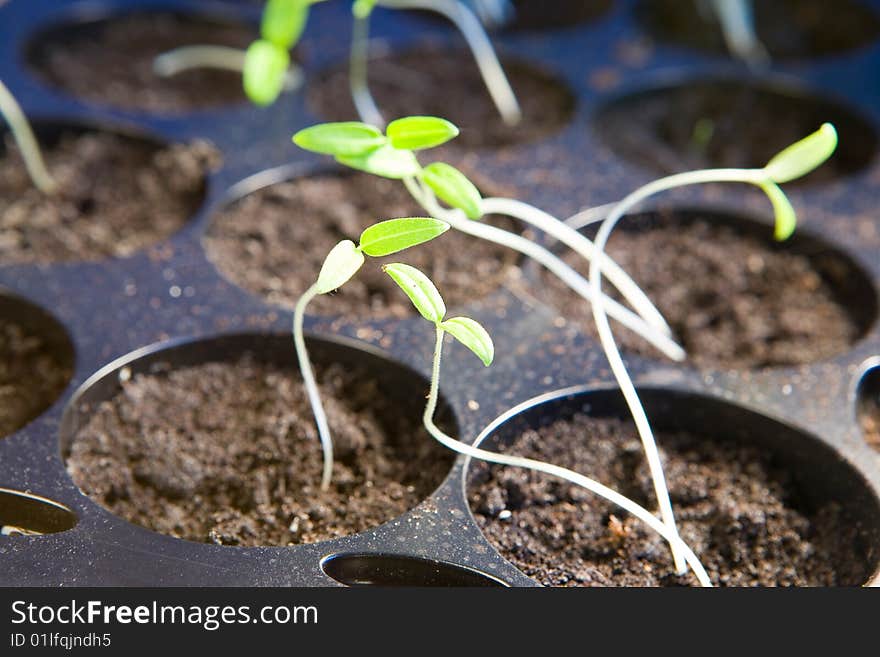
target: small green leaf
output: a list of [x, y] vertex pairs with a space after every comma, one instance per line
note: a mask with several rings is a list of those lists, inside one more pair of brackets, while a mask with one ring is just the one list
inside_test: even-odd
[[362, 19], [368, 17], [376, 5], [377, 0], [355, 0], [352, 6], [352, 11], [354, 16]]
[[780, 187], [772, 182], [766, 182], [759, 185], [769, 198], [773, 206], [775, 217], [774, 238], [778, 241], [784, 241], [792, 234], [796, 226], [796, 214], [789, 200]]
[[286, 49], [280, 48], [267, 40], [257, 40], [250, 45], [245, 54], [243, 70], [243, 84], [246, 95], [253, 103], [263, 106], [271, 104], [282, 91], [289, 62], [289, 55]]
[[354, 157], [359, 156], [385, 144], [386, 139], [377, 128], [361, 122], [335, 122], [315, 125], [298, 131], [292, 139], [296, 145], [308, 151], [340, 157]]
[[307, 0], [268, 0], [263, 11], [261, 23], [261, 36], [266, 40], [285, 50], [289, 50], [299, 39], [305, 27], [308, 15], [308, 8], [311, 3]]
[[387, 264], [382, 268], [401, 288], [407, 295], [424, 318], [436, 324], [441, 322], [446, 312], [446, 308], [442, 298], [437, 289], [427, 276], [414, 267], [400, 263]]
[[482, 198], [478, 190], [465, 175], [450, 165], [438, 161], [427, 166], [422, 170], [422, 179], [434, 192], [441, 199], [451, 206], [463, 210], [469, 219], [479, 219], [482, 215], [481, 203]]
[[393, 147], [400, 149], [415, 150], [430, 148], [446, 142], [459, 135], [459, 130], [455, 125], [444, 119], [428, 116], [412, 116], [394, 120], [387, 126], [386, 133]]
[[336, 160], [341, 164], [376, 175], [393, 179], [398, 179], [418, 175], [421, 169], [414, 155], [409, 151], [396, 149], [387, 144], [366, 152], [352, 156], [337, 156]]
[[400, 218], [383, 221], [369, 227], [360, 235], [360, 247], [363, 252], [372, 257], [382, 257], [431, 240], [440, 235], [450, 228], [449, 224], [433, 218], [415, 218]]
[[333, 247], [324, 261], [317, 280], [316, 289], [318, 294], [325, 294], [338, 288], [350, 279], [360, 268], [363, 264], [365, 259], [363, 254], [351, 240], [343, 240]]
[[494, 359], [494, 346], [491, 338], [486, 330], [475, 320], [465, 317], [455, 317], [441, 323], [440, 327], [452, 335], [460, 342], [467, 347], [488, 367]]
[[812, 171], [824, 162], [833, 154], [838, 142], [837, 132], [832, 124], [824, 123], [817, 131], [786, 148], [773, 157], [764, 168], [767, 175], [776, 183], [784, 183], [800, 177]]

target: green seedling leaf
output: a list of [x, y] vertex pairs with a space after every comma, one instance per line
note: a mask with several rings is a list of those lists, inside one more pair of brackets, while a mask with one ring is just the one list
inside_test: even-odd
[[770, 200], [773, 206], [775, 217], [774, 238], [778, 241], [784, 241], [792, 234], [796, 226], [796, 214], [790, 202], [787, 197], [779, 186], [772, 182], [761, 183], [760, 186]]
[[455, 125], [444, 119], [428, 116], [411, 116], [392, 121], [386, 128], [386, 133], [393, 147], [400, 149], [415, 150], [430, 148], [444, 143], [459, 135], [459, 130]]
[[478, 190], [465, 175], [450, 165], [438, 162], [426, 166], [422, 172], [422, 179], [434, 192], [441, 199], [451, 206], [463, 210], [467, 217], [471, 219], [479, 219], [482, 215], [481, 203], [482, 198]]
[[250, 45], [245, 54], [243, 70], [243, 85], [245, 93], [252, 102], [261, 106], [269, 105], [276, 99], [283, 89], [286, 74], [289, 64], [289, 55], [286, 49], [280, 48], [267, 40], [257, 40]]
[[437, 289], [427, 276], [414, 267], [400, 263], [387, 264], [382, 268], [403, 290], [423, 317], [434, 324], [441, 322], [446, 312], [446, 308], [441, 296]]
[[308, 15], [308, 8], [311, 3], [307, 0], [268, 0], [263, 11], [261, 23], [261, 34], [262, 38], [285, 50], [289, 50], [299, 39], [304, 29]]
[[325, 294], [338, 288], [350, 279], [360, 268], [363, 264], [365, 259], [363, 254], [351, 240], [343, 240], [333, 247], [325, 259], [319, 274], [316, 285], [317, 294]]
[[441, 323], [440, 327], [449, 333], [460, 342], [467, 347], [488, 367], [494, 359], [494, 346], [491, 338], [486, 330], [475, 320], [465, 317], [455, 317]]
[[837, 133], [833, 125], [825, 122], [817, 131], [783, 150], [772, 158], [763, 169], [772, 181], [781, 184], [798, 178], [812, 171], [828, 159], [835, 150], [838, 140]]
[[376, 5], [377, 0], [355, 0], [352, 6], [352, 10], [354, 17], [362, 19], [368, 17]]
[[440, 235], [450, 228], [449, 224], [433, 218], [426, 218], [415, 217], [411, 218], [400, 218], [383, 221], [368, 227], [360, 236], [360, 249], [366, 254], [373, 257], [382, 257], [431, 240]]
[[337, 122], [316, 125], [299, 131], [292, 138], [293, 142], [301, 148], [313, 152], [341, 157], [357, 157], [369, 152], [386, 143], [386, 139], [377, 128], [361, 122]]
[[376, 175], [393, 179], [399, 179], [418, 175], [421, 168], [412, 152], [404, 150], [398, 150], [386, 144], [364, 153], [352, 156], [337, 156], [336, 160], [341, 164]]

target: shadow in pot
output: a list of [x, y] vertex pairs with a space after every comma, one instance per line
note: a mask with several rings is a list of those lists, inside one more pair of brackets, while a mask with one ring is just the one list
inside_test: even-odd
[[393, 586], [448, 587], [500, 587], [505, 586], [502, 582], [488, 575], [475, 570], [443, 562], [389, 554], [341, 554], [331, 556], [323, 560], [321, 566], [325, 574], [337, 581], [348, 586]]
[[[656, 434], [680, 534], [700, 558], [714, 584], [728, 586], [861, 585], [876, 577], [880, 560], [880, 501], [860, 472], [822, 440], [773, 419], [722, 400], [675, 390], [645, 388], [639, 392]], [[694, 584], [695, 578], [674, 576], [668, 545], [637, 520], [582, 489], [521, 470], [471, 462], [468, 471], [468, 494], [472, 512], [489, 541], [527, 575], [549, 586], [654, 586]], [[618, 390], [585, 390], [541, 400], [498, 425], [486, 440], [487, 448], [540, 459], [584, 473], [650, 509], [657, 507], [641, 444]]]
[[880, 363], [870, 368], [863, 376], [859, 382], [857, 390], [857, 415], [864, 439], [869, 446], [876, 451], [880, 452]]
[[314, 419], [299, 375], [291, 335], [240, 334], [147, 347], [107, 366], [85, 383], [67, 408], [61, 426], [62, 450], [70, 476], [83, 492], [117, 516], [161, 533], [198, 542], [246, 546], [310, 543], [359, 532], [385, 522], [416, 506], [439, 486], [451, 468], [453, 457], [421, 429], [420, 418], [428, 381], [375, 351], [348, 344], [312, 338], [309, 347], [334, 440], [334, 478], [328, 491], [320, 490], [322, 454]]
[[77, 523], [77, 517], [70, 509], [47, 498], [31, 494], [0, 487], [0, 540], [10, 537], [25, 536], [36, 536], [63, 532], [73, 528]]

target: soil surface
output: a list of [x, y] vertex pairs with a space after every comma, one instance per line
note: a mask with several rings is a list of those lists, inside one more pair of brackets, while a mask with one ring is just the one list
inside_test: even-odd
[[[273, 185], [242, 198], [215, 217], [204, 240], [208, 254], [219, 270], [236, 284], [267, 299], [271, 303], [291, 307], [314, 281], [328, 252], [339, 241], [347, 238], [357, 242], [362, 231], [372, 223], [391, 218], [424, 215], [400, 182], [359, 173], [318, 175]], [[451, 230], [430, 242], [384, 258], [369, 258], [361, 270], [336, 293], [315, 298], [307, 310], [312, 313], [361, 319], [416, 316], [415, 309], [393, 280], [381, 271], [382, 263], [403, 261], [422, 270], [435, 282], [449, 308], [464, 306], [469, 300], [478, 300], [497, 290], [510, 277], [518, 276], [517, 254], [512, 250]], [[512, 221], [494, 220], [490, 217], [483, 220], [511, 229], [515, 227]]]
[[70, 355], [61, 353], [37, 333], [26, 328], [8, 317], [1, 317], [0, 322], [0, 437], [10, 434], [37, 417], [53, 403], [64, 390], [72, 375], [73, 365]]
[[[766, 239], [701, 219], [682, 221], [670, 214], [635, 217], [612, 233], [606, 250], [637, 283], [669, 323], [692, 364], [702, 367], [720, 366], [731, 370], [793, 365], [824, 360], [847, 350], [863, 333], [860, 325], [848, 303], [863, 304], [859, 299], [848, 300], [842, 292], [851, 281], [852, 268], [836, 254], [786, 248], [773, 242], [768, 225]], [[541, 298], [585, 332], [597, 336], [591, 308], [550, 275], [541, 273], [545, 283]], [[659, 352], [635, 334], [615, 323], [613, 327], [620, 349], [652, 358], [663, 358]], [[582, 259], [568, 250], [562, 258], [586, 276], [589, 269]], [[620, 300], [618, 293], [603, 278], [603, 290]]]
[[838, 131], [839, 145], [833, 156], [810, 175], [786, 184], [827, 182], [855, 172], [869, 165], [877, 149], [877, 134], [864, 119], [843, 107], [809, 94], [756, 86], [732, 80], [694, 80], [677, 86], [662, 87], [630, 95], [605, 106], [598, 114], [595, 126], [601, 138], [619, 155], [638, 165], [664, 175], [690, 170], [718, 167], [751, 168], [762, 167], [781, 150], [815, 131], [823, 122], [832, 122]]
[[247, 546], [307, 543], [352, 534], [385, 522], [413, 507], [432, 492], [449, 471], [453, 457], [421, 429], [417, 410], [400, 413], [400, 407], [378, 392], [376, 380], [362, 371], [337, 365], [316, 368], [334, 441], [335, 457], [332, 486], [321, 492], [322, 453], [312, 413], [298, 375], [291, 370], [262, 364], [246, 356], [236, 363], [210, 363], [156, 375], [138, 375], [123, 384], [122, 392], [99, 406], [74, 438], [67, 464], [72, 478], [85, 493], [118, 516], [161, 533], [200, 542]]
[[[835, 501], [812, 513], [798, 507], [798, 494], [789, 474], [763, 449], [700, 438], [690, 434], [658, 432], [657, 438], [681, 537], [696, 552], [715, 586], [820, 586], [861, 584], [865, 555], [857, 554], [858, 534]], [[498, 550], [524, 572], [546, 586], [668, 586], [697, 584], [693, 575], [675, 577], [667, 543], [638, 520], [584, 490], [544, 475], [474, 462], [472, 467], [469, 501], [481, 528]], [[541, 459], [588, 475], [650, 509], [656, 508], [652, 484], [635, 427], [628, 421], [575, 414], [570, 420], [558, 420], [545, 428], [523, 432], [504, 452]], [[582, 447], [590, 436], [589, 449]]]
[[12, 136], [6, 135], [6, 152], [0, 159], [0, 258], [5, 263], [42, 263], [124, 257], [166, 238], [183, 226], [198, 208], [204, 195], [206, 173], [220, 159], [215, 149], [204, 142], [160, 146], [152, 142], [105, 132], [85, 132], [66, 130], [56, 139], [42, 139], [47, 166], [60, 188], [54, 196], [44, 195], [32, 185]]
[[215, 22], [171, 13], [138, 13], [76, 26], [67, 25], [44, 35], [30, 47], [30, 64], [48, 83], [88, 102], [125, 109], [162, 114], [176, 114], [245, 102], [240, 73], [215, 69], [194, 69], [166, 78], [153, 73], [153, 62], [156, 56], [179, 47], [195, 45], [216, 45], [245, 49], [258, 35], [258, 28], [240, 24]]
[[[461, 129], [461, 134], [450, 144], [466, 148], [497, 147], [537, 140], [559, 130], [569, 122], [574, 110], [575, 100], [566, 87], [548, 74], [522, 62], [502, 57], [501, 62], [520, 104], [523, 119], [516, 127], [509, 127], [503, 123], [479, 73], [477, 66], [469, 51], [459, 50], [434, 50], [422, 48], [371, 60], [369, 66], [370, 91], [386, 120], [412, 115], [436, 115], [450, 120]], [[349, 121], [357, 116], [350, 94], [347, 64], [331, 70], [318, 82], [310, 87], [307, 99], [313, 111], [325, 121]]]
[[[773, 2], [754, 2], [755, 28], [759, 38], [772, 58], [806, 58], [842, 52], [869, 45], [880, 36], [880, 16], [864, 3], [851, 0], [841, 0], [831, 3], [826, 0], [777, 0]], [[659, 40], [715, 53], [729, 54], [719, 25], [713, 15], [708, 21], [692, 2], [678, 0], [643, 0], [637, 7], [637, 15], [651, 36]]]

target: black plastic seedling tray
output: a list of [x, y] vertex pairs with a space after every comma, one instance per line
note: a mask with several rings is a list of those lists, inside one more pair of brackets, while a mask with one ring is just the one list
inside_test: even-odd
[[[223, 165], [211, 175], [203, 205], [184, 228], [163, 243], [127, 258], [90, 263], [0, 266], [1, 308], [73, 347], [76, 371], [64, 394], [40, 417], [0, 441], [0, 524], [29, 527], [46, 535], [0, 538], [0, 583], [7, 585], [114, 585], [325, 586], [353, 583], [533, 586], [537, 584], [499, 555], [478, 529], [466, 500], [464, 459], [457, 460], [442, 485], [416, 508], [376, 528], [336, 540], [288, 547], [239, 548], [189, 542], [153, 532], [118, 518], [81, 493], [67, 473], [64, 459], [69, 439], [83, 420], [80, 410], [109, 397], [119, 386], [120, 371], [136, 375], [159, 363], [181, 365], [236, 357], [247, 350], [274, 362], [293, 362], [289, 310], [272, 306], [224, 279], [206, 257], [201, 240], [213, 214], [233, 199], [270, 183], [326, 170], [327, 162], [292, 147], [291, 134], [322, 119], [309, 113], [302, 95], [286, 95], [270, 109], [257, 110], [245, 104], [171, 117], [102, 108], [80, 102], [40, 81], [27, 65], [28, 43], [42, 30], [149, 6], [257, 23], [259, 3], [191, 2], [14, 0], [0, 12], [0, 74], [37, 124], [78, 124], [131, 132], [164, 141], [206, 138], [222, 152]], [[772, 448], [817, 499], [834, 499], [854, 513], [870, 546], [865, 583], [880, 583], [880, 457], [864, 442], [856, 416], [862, 379], [880, 356], [876, 290], [880, 284], [880, 221], [876, 206], [880, 161], [875, 155], [863, 169], [827, 183], [789, 187], [790, 196], [800, 212], [799, 236], [843, 253], [865, 277], [867, 291], [853, 300], [869, 318], [865, 334], [849, 350], [821, 363], [753, 371], [725, 371], [626, 356], [652, 418], [661, 426], [698, 429], [709, 424], [721, 435], [742, 436]], [[592, 127], [596, 113], [616, 98], [677, 82], [718, 77], [802, 91], [849, 107], [880, 135], [880, 40], [849, 52], [773, 63], [772, 73], [753, 73], [723, 56], [646, 41], [631, 2], [619, 0], [598, 20], [567, 29], [496, 34], [497, 48], [551, 72], [566, 84], [577, 102], [570, 122], [558, 133], [501, 151], [477, 150], [481, 172], [516, 189], [516, 196], [564, 217], [581, 207], [617, 200], [654, 174], [615, 155]], [[555, 312], [538, 301], [503, 289], [463, 310], [485, 324], [499, 347], [495, 365], [478, 369], [469, 354], [450, 352], [442, 391], [463, 437], [474, 436], [505, 413], [492, 435], [503, 440], [524, 424], [534, 426], [583, 408], [623, 412], [604, 358], [592, 339], [553, 321]], [[432, 333], [421, 319], [347, 321], [312, 315], [306, 319], [317, 357], [375, 366], [389, 388], [427, 387]], [[300, 57], [308, 77], [346, 60], [348, 3], [332, 2], [315, 7]], [[377, 12], [373, 33], [393, 49], [424, 42], [451, 44], [456, 36], [442, 25], [419, 16]], [[674, 195], [675, 207], [711, 207], [739, 215], [767, 218], [764, 200], [734, 188]], [[525, 283], [540, 284], [538, 273], [524, 266]]]

